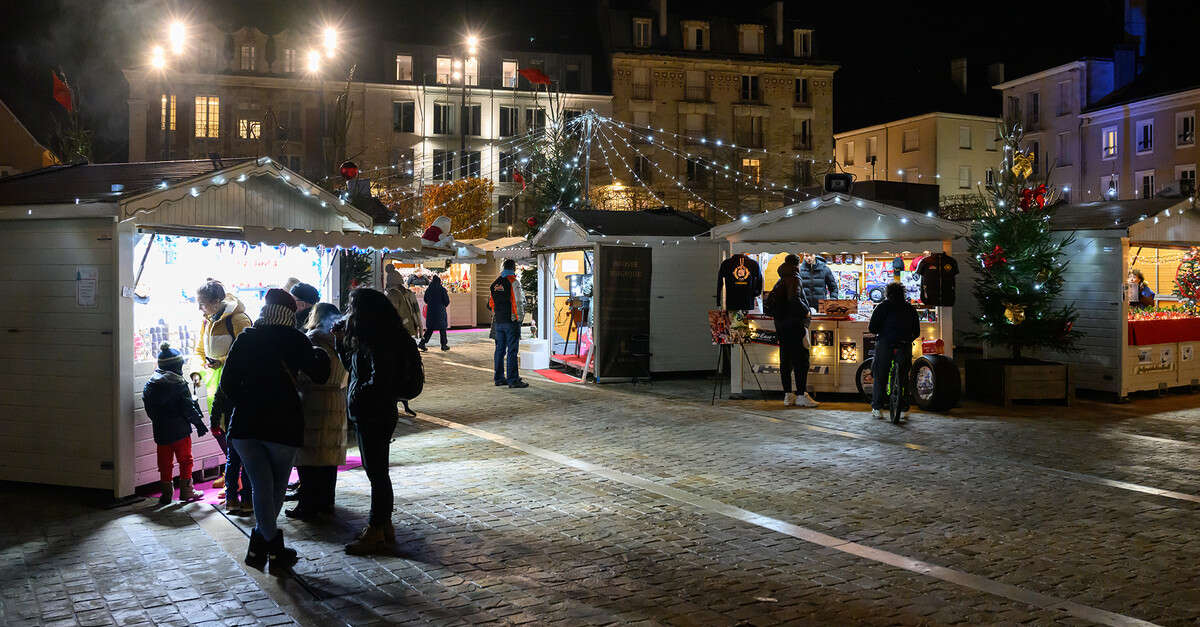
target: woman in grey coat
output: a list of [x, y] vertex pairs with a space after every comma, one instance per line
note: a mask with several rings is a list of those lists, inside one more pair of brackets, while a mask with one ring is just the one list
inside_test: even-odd
[[313, 307], [307, 323], [307, 336], [316, 348], [325, 351], [331, 360], [329, 377], [324, 384], [314, 384], [302, 375], [299, 381], [303, 389], [304, 442], [297, 454], [295, 462], [300, 481], [298, 506], [284, 513], [291, 518], [306, 521], [321, 513], [333, 513], [337, 467], [345, 463], [347, 436], [346, 389], [346, 371], [337, 355], [331, 328], [341, 317], [340, 311], [330, 303], [319, 303]]

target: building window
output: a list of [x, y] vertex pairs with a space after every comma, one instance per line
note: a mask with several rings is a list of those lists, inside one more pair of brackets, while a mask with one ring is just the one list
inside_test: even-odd
[[736, 137], [736, 141], [739, 146], [751, 148], [761, 148], [763, 145], [763, 117], [759, 116], [741, 116], [735, 118]]
[[651, 172], [652, 164], [648, 157], [638, 154], [634, 161], [634, 174], [644, 183], [649, 183], [651, 178]]
[[997, 151], [999, 145], [1000, 139], [998, 130], [994, 130], [985, 134], [986, 140], [985, 149], [989, 151]]
[[1071, 111], [1071, 98], [1070, 100], [1071, 85], [1070, 81], [1062, 81], [1057, 84], [1057, 92], [1056, 115], [1061, 116], [1068, 115]]
[[1010, 120], [1021, 120], [1021, 111], [1020, 98], [1017, 96], [1008, 96], [1007, 117]]
[[810, 104], [809, 99], [809, 83], [807, 78], [797, 78], [794, 82], [794, 103], [797, 105], [806, 105]]
[[918, 129], [903, 130], [902, 141], [902, 152], [910, 152], [918, 150], [920, 148], [919, 141], [919, 133]]
[[579, 64], [567, 64], [564, 71], [564, 81], [563, 90], [570, 92], [577, 92], [581, 91], [581, 70]]
[[[465, 85], [477, 86], [479, 83], [479, 62], [477, 57], [469, 57], [463, 65], [463, 73], [462, 77]], [[456, 60], [456, 67], [458, 63]]]
[[481, 151], [464, 151], [462, 158], [462, 166], [465, 172], [463, 176], [473, 178], [479, 178], [481, 175]]
[[499, 106], [499, 133], [500, 137], [508, 137], [513, 136], [517, 133], [518, 127], [518, 107]]
[[639, 68], [634, 68], [632, 76], [632, 92], [631, 97], [635, 99], [646, 100], [651, 99], [650, 76], [648, 68], [641, 67]]
[[395, 132], [413, 133], [415, 130], [415, 103], [411, 101], [393, 102], [393, 127]]
[[452, 105], [448, 104], [434, 104], [433, 134], [452, 134]]
[[1119, 176], [1114, 174], [1100, 177], [1100, 192], [1103, 199], [1117, 199], [1119, 196]]
[[220, 105], [218, 96], [195, 96], [195, 138], [219, 138]]
[[1040, 96], [1038, 92], [1032, 92], [1027, 95], [1026, 129], [1033, 129], [1037, 128], [1040, 122]]
[[500, 224], [514, 224], [516, 221], [516, 215], [514, 197], [510, 196], [500, 195], [498, 198], [498, 209], [497, 218]]
[[1153, 152], [1154, 144], [1153, 140], [1154, 130], [1153, 120], [1143, 120], [1137, 122], [1136, 129], [1136, 154], [1144, 154]]
[[743, 158], [742, 160], [741, 167], [742, 173], [750, 178], [756, 184], [761, 181], [761, 163], [759, 159], [755, 158]]
[[922, 177], [919, 168], [915, 167], [910, 167], [903, 170], [903, 181], [910, 183], [919, 183]]
[[705, 178], [704, 173], [705, 167], [701, 160], [694, 158], [686, 159], [686, 181], [695, 183], [702, 182]]
[[435, 79], [438, 84], [451, 84], [453, 69], [453, 60], [447, 56], [438, 56], [436, 59], [436, 66]]
[[793, 29], [794, 49], [794, 56], [799, 57], [811, 57], [813, 48], [812, 47], [813, 31], [805, 29]]
[[634, 47], [641, 48], [649, 48], [652, 40], [652, 20], [648, 18], [633, 18], [633, 41]]
[[461, 108], [461, 128], [464, 134], [472, 136], [481, 136], [481, 104], [468, 104]]
[[518, 61], [510, 59], [506, 59], [502, 61], [502, 87], [507, 88], [516, 88], [518, 76]]
[[395, 81], [413, 81], [413, 59], [411, 55], [396, 54], [395, 59]]
[[1042, 160], [1040, 150], [1040, 142], [1035, 141], [1028, 143], [1027, 150], [1033, 156], [1032, 169], [1032, 175], [1037, 177], [1040, 173], [1040, 164]]
[[546, 125], [546, 110], [541, 108], [526, 108], [525, 122], [527, 131], [540, 131], [544, 129]]
[[968, 126], [960, 126], [959, 133], [959, 149], [972, 149], [972, 143], [971, 128]]
[[292, 73], [296, 72], [296, 50], [291, 48], [284, 49], [284, 60], [283, 69], [284, 73]]
[[958, 171], [958, 185], [959, 189], [970, 189], [971, 185], [971, 170], [970, 166], [959, 166]]
[[993, 168], [987, 168], [985, 171], [985, 183], [990, 186], [996, 183], [996, 170]]
[[698, 21], [685, 21], [682, 23], [683, 29], [683, 35], [684, 49], [692, 51], [705, 51], [709, 50], [709, 26], [708, 22]]
[[1196, 167], [1194, 164], [1175, 166], [1175, 178], [1178, 182], [1179, 186], [1179, 190], [1182, 195], [1191, 196], [1195, 194], [1196, 186]]
[[804, 160], [796, 160], [794, 170], [794, 185], [801, 187], [806, 187], [811, 186], [813, 181], [812, 174], [812, 165], [810, 161]]
[[160, 130], [169, 131], [176, 131], [176, 94], [162, 94], [161, 99], [160, 126]]
[[812, 150], [811, 120], [807, 119], [799, 119], [794, 121], [793, 142], [793, 149], [798, 150]]
[[513, 178], [514, 158], [512, 153], [504, 152], [499, 152], [499, 167], [498, 178], [500, 182], [513, 182]]
[[650, 126], [650, 116], [649, 112], [643, 111], [634, 111], [632, 125], [640, 129], [644, 129]]
[[740, 95], [742, 101], [752, 102], [756, 102], [760, 100], [759, 81], [759, 77], [752, 75], [741, 75], [741, 86]]
[[436, 149], [433, 152], [432, 177], [435, 180], [453, 180], [454, 158], [454, 153], [449, 151]]
[[844, 145], [843, 165], [850, 166], [855, 164], [855, 141], [847, 141]]
[[1102, 159], [1108, 160], [1116, 157], [1118, 153], [1118, 130], [1115, 125], [1110, 127], [1105, 127], [1102, 131]]
[[739, 52], [743, 54], [762, 54], [764, 45], [764, 29], [762, 25], [754, 24], [742, 24], [738, 26], [739, 32], [738, 38], [739, 44]]
[[867, 138], [866, 151], [866, 161], [870, 162], [877, 157], [878, 136], [872, 136]]
[[240, 65], [240, 69], [243, 71], [253, 71], [255, 68], [255, 46], [252, 44], [244, 44], [241, 46]]
[[1070, 137], [1070, 132], [1064, 132], [1057, 135], [1057, 165], [1064, 166], [1073, 164], [1072, 157]]
[[238, 138], [246, 140], [257, 140], [261, 139], [261, 121], [245, 119], [238, 119]]
[[689, 70], [685, 72], [685, 96], [688, 101], [705, 101], [707, 98], [707, 92], [705, 78], [705, 72], [701, 71]]
[[1194, 111], [1187, 111], [1185, 112], [1179, 112], [1175, 115], [1177, 147], [1187, 146], [1191, 146], [1195, 145], [1195, 115]]
[[1155, 183], [1155, 170], [1149, 170], [1136, 172], [1135, 179], [1139, 184], [1140, 190], [1138, 190], [1141, 198], [1153, 198], [1156, 192]]
[[705, 123], [706, 119], [705, 114], [690, 113], [685, 115], [685, 132], [692, 138], [702, 138], [706, 133]]
[[578, 109], [565, 109], [563, 112], [563, 121], [564, 127], [568, 127], [577, 119], [583, 116], [583, 111]]

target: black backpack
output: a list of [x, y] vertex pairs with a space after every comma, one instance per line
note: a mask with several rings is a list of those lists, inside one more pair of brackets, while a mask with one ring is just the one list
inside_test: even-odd
[[393, 386], [394, 394], [397, 400], [403, 404], [406, 413], [415, 416], [415, 412], [409, 408], [408, 402], [419, 396], [423, 390], [425, 378], [420, 352], [415, 341], [412, 336], [402, 329], [398, 334], [396, 348], [397, 360], [396, 379]]
[[780, 279], [766, 296], [763, 308], [765, 314], [777, 318], [786, 313], [786, 307], [787, 303], [786, 298], [779, 292], [783, 285], [782, 279]]

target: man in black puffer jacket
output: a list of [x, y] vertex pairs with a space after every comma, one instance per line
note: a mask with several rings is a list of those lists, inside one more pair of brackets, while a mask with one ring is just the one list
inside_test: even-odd
[[805, 254], [803, 263], [799, 267], [799, 273], [805, 297], [811, 307], [816, 307], [819, 301], [837, 297], [838, 287], [836, 279], [823, 258], [812, 254]]
[[[782, 386], [785, 393], [784, 406], [816, 407], [818, 403], [807, 394], [807, 376], [810, 362], [808, 349], [804, 345], [810, 318], [809, 304], [804, 295], [798, 268], [800, 261], [797, 256], [789, 254], [778, 268], [779, 279], [773, 288], [770, 297], [777, 339], [780, 349], [780, 371]], [[795, 392], [791, 391], [793, 374], [795, 379]]]

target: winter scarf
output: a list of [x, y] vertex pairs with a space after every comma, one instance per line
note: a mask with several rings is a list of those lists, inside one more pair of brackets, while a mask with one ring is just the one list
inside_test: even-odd
[[295, 322], [295, 312], [282, 305], [268, 304], [263, 306], [259, 317], [254, 323], [254, 327], [259, 328], [273, 325], [293, 327]]

